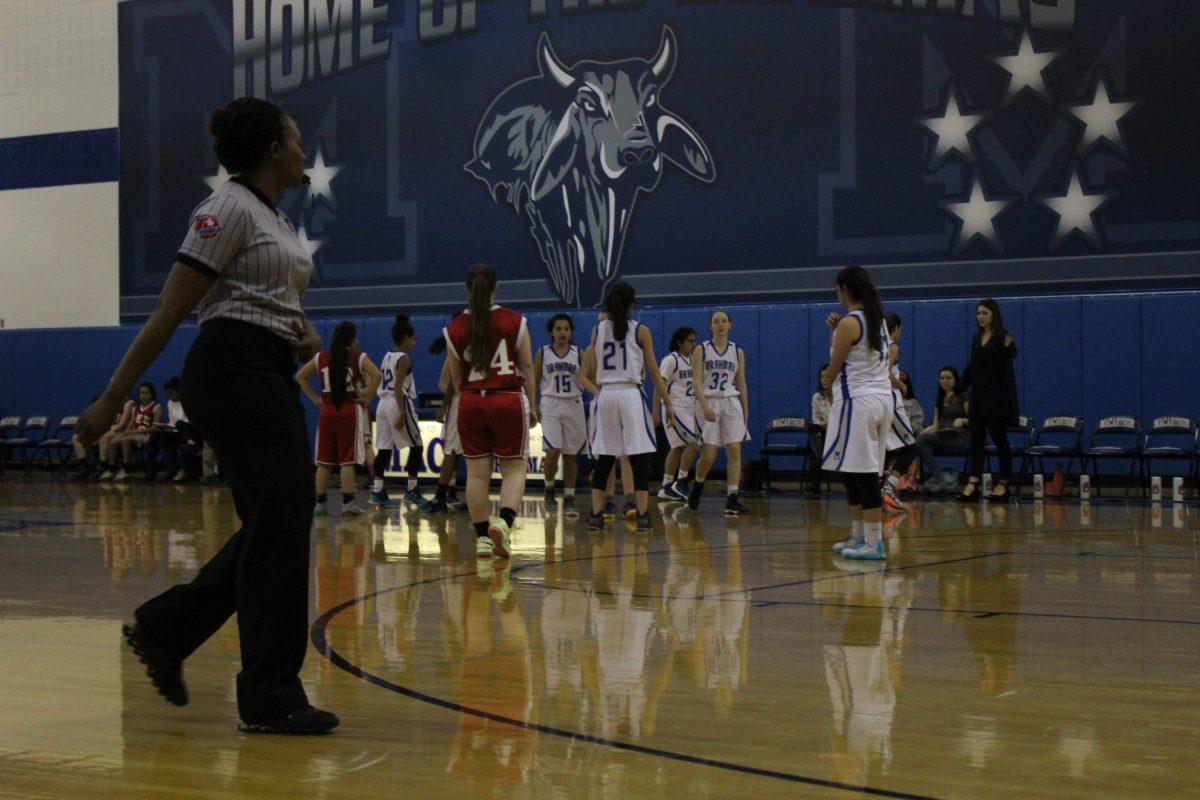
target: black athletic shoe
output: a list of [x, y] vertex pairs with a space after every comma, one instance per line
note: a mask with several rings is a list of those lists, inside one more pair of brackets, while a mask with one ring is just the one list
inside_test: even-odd
[[724, 512], [726, 515], [733, 516], [748, 514], [750, 510], [747, 506], [741, 503], [735, 495], [730, 495], [727, 501]]
[[600, 531], [605, 529], [606, 523], [603, 514], [592, 514], [589, 519], [587, 527], [592, 531]]
[[689, 508], [694, 511], [698, 509], [701, 495], [702, 495], [704, 484], [698, 481], [693, 483], [689, 493], [687, 503]]
[[309, 705], [295, 711], [275, 721], [255, 723], [243, 721], [237, 726], [240, 732], [253, 734], [304, 735], [323, 735], [329, 733], [340, 724], [340, 720], [335, 713], [322, 710]]
[[652, 529], [652, 524], [648, 514], [642, 514], [637, 516], [637, 522], [636, 531], [640, 533], [649, 533]]
[[544, 496], [544, 501], [546, 509], [557, 509], [557, 501], [554, 490], [546, 488]]
[[444, 499], [437, 499], [435, 498], [427, 509], [428, 513], [434, 513], [445, 514], [449, 512], [449, 507], [447, 501]]
[[122, 626], [123, 636], [140, 660], [146, 667], [148, 676], [159, 693], [169, 702], [177, 706], [184, 706], [189, 702], [188, 693], [182, 678], [182, 660], [175, 657], [157, 644], [147, 639], [139, 624]]

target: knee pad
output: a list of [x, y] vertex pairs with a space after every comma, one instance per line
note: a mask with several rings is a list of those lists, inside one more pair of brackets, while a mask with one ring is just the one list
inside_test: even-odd
[[603, 456], [596, 456], [592, 472], [592, 488], [601, 491], [605, 491], [609, 475], [613, 468], [616, 460], [615, 456]]
[[654, 453], [643, 453], [629, 456], [630, 464], [632, 468], [634, 485], [635, 491], [648, 491], [649, 487], [649, 476]]
[[880, 478], [872, 473], [863, 473], [858, 475], [858, 490], [861, 501], [861, 505], [864, 511], [879, 509], [882, 505], [882, 496]]

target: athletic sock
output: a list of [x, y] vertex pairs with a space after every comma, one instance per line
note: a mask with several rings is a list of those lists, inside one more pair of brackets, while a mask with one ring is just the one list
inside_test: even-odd
[[416, 492], [418, 488], [418, 478], [414, 477], [409, 477], [407, 484], [407, 492]]
[[571, 487], [564, 489], [564, 497], [571, 498], [575, 497], [576, 492], [575, 488]]
[[865, 540], [868, 545], [875, 546], [881, 542], [882, 534], [882, 522], [864, 522], [864, 526]]
[[349, 493], [343, 492], [342, 495], [343, 504], [348, 504], [353, 503], [355, 499], [355, 495], [353, 493]]
[[673, 483], [674, 479], [670, 474], [664, 473], [662, 480], [662, 488], [667, 488]]
[[435, 495], [435, 499], [441, 501], [445, 501], [449, 491], [449, 486], [440, 484], [438, 484]]
[[510, 528], [514, 525], [517, 514], [514, 509], [507, 507], [502, 507], [500, 510], [500, 517]]
[[860, 519], [852, 520], [852, 527], [851, 531], [853, 538], [860, 540], [865, 539], [864, 521]]
[[738, 488], [736, 485], [727, 486], [727, 494], [736, 498], [738, 494]]
[[384, 483], [382, 477], [376, 477], [373, 482], [373, 493], [378, 494], [383, 491]]
[[317, 504], [325, 504], [327, 501], [327, 493], [318, 493], [317, 496]]
[[489, 523], [487, 520], [486, 521], [473, 523], [477, 537], [488, 537]]
[[686, 482], [688, 475], [688, 470], [684, 469], [680, 469], [676, 475], [676, 479], [681, 482]]

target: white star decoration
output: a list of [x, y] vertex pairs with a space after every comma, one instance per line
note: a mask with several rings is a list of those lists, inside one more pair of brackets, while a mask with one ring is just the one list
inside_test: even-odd
[[201, 176], [201, 179], [207, 184], [211, 191], [215, 191], [227, 182], [230, 177], [230, 174], [223, 165], [219, 165], [217, 173], [211, 176]]
[[961, 114], [956, 93], [952, 89], [947, 95], [946, 103], [941, 117], [929, 117], [918, 121], [937, 137], [937, 142], [929, 167], [934, 170], [951, 152], [956, 151], [969, 160], [974, 160], [968, 135], [980, 122], [985, 115], [979, 114]]
[[342, 167], [329, 165], [325, 163], [323, 152], [318, 144], [312, 167], [307, 168], [306, 173], [310, 179], [309, 190], [310, 196], [314, 204], [317, 198], [322, 196], [328, 199], [336, 209], [336, 202], [331, 187], [331, 182]]
[[998, 251], [1003, 250], [1002, 245], [994, 224], [994, 219], [1012, 204], [1011, 200], [987, 200], [981, 183], [977, 177], [973, 182], [970, 198], [964, 202], [950, 202], [942, 203], [945, 209], [962, 221], [956, 244], [956, 253], [961, 252], [977, 237], [984, 239], [989, 245]]
[[1058, 224], [1051, 245], [1052, 249], [1057, 247], [1074, 232], [1078, 231], [1096, 248], [1102, 247], [1093, 215], [1110, 199], [1111, 194], [1105, 193], [1088, 194], [1084, 192], [1078, 173], [1073, 173], [1065, 195], [1038, 197], [1039, 201], [1059, 216]]
[[1038, 53], [1034, 48], [1029, 33], [1024, 31], [1016, 54], [1001, 56], [993, 56], [993, 60], [1002, 68], [1011, 73], [1006, 99], [1011, 99], [1024, 88], [1028, 87], [1048, 98], [1048, 95], [1042, 73], [1057, 57], [1059, 53], [1051, 52]]
[[320, 239], [309, 239], [305, 228], [301, 225], [297, 231], [296, 235], [301, 244], [306, 250], [311, 258], [315, 256], [316, 252], [326, 243], [326, 240]]
[[1079, 151], [1084, 152], [1095, 142], [1102, 138], [1123, 151], [1124, 143], [1118, 124], [1122, 118], [1132, 110], [1136, 103], [1132, 102], [1111, 102], [1108, 86], [1103, 78], [1097, 82], [1091, 103], [1076, 104], [1068, 106], [1072, 113], [1086, 125]]

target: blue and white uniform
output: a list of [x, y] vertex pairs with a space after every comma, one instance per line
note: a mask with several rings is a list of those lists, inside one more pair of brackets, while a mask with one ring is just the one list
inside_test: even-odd
[[677, 352], [671, 352], [664, 357], [660, 366], [660, 372], [668, 388], [668, 393], [674, 412], [674, 424], [668, 426], [664, 412], [663, 420], [669, 445], [673, 449], [700, 442], [700, 433], [696, 418], [696, 401], [692, 378], [693, 370], [691, 360]]
[[618, 340], [614, 335], [613, 323], [607, 319], [599, 322], [593, 340], [596, 365], [596, 381], [601, 391], [592, 406], [589, 422], [589, 448], [593, 456], [620, 456], [656, 452], [656, 445], [650, 413], [641, 390], [644, 367], [644, 354], [637, 338], [640, 323], [629, 319], [625, 337]]
[[858, 320], [860, 330], [832, 387], [833, 399], [822, 467], [825, 471], [882, 474], [886, 455], [888, 433], [893, 420], [893, 393], [888, 368], [886, 324], [881, 321], [882, 351], [872, 350], [867, 334], [864, 312], [860, 308], [847, 315]]
[[[888, 433], [886, 450], [893, 451], [914, 444], [916, 438], [908, 418], [903, 397], [899, 390], [893, 387], [892, 391], [893, 403], [892, 401], [893, 418]], [[900, 376], [899, 362], [891, 367], [891, 376], [898, 380]], [[891, 340], [884, 340], [890, 346], [884, 349], [890, 349]]]
[[579, 384], [577, 379], [582, 365], [579, 348], [570, 344], [565, 355], [559, 357], [552, 345], [542, 347], [542, 366], [539, 385], [541, 399], [539, 405], [544, 449], [560, 451], [568, 455], [578, 454], [587, 442], [587, 423]]
[[[377, 436], [377, 446], [379, 450], [404, 449], [423, 446], [415, 405], [417, 394], [410, 358], [408, 372], [398, 387], [396, 377], [403, 362], [408, 357], [406, 353], [393, 350], [385, 354], [381, 361], [380, 370], [383, 376], [377, 392], [380, 399], [376, 414]], [[403, 404], [403, 419], [401, 419], [401, 404]]]
[[703, 444], [720, 447], [732, 443], [740, 443], [749, 439], [747, 425], [735, 379], [742, 353], [733, 341], [728, 341], [725, 348], [719, 351], [711, 341], [705, 341], [693, 354], [694, 360], [698, 351], [702, 360], [704, 385], [700, 388], [708, 406], [715, 413], [716, 421], [708, 421], [697, 403], [695, 413]]

